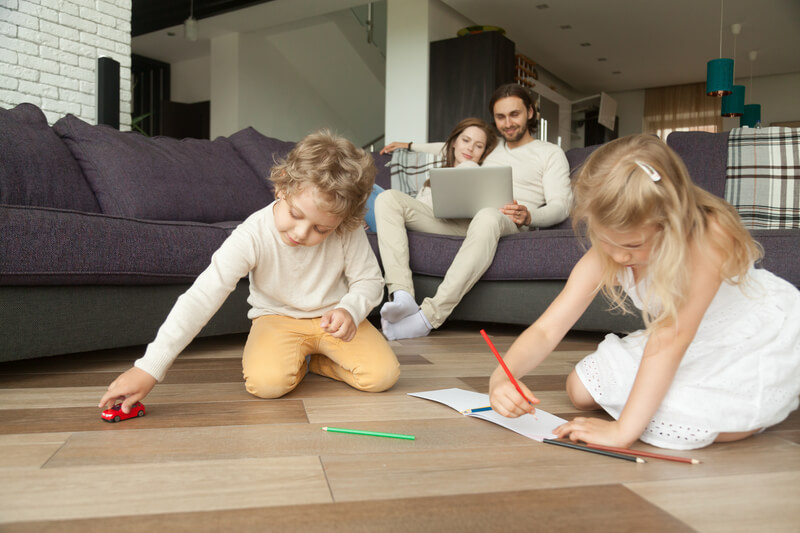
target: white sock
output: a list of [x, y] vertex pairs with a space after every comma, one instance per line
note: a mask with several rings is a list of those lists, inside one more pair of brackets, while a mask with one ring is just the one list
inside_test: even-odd
[[394, 340], [427, 336], [430, 332], [432, 328], [429, 322], [421, 310], [398, 321], [393, 323], [383, 319], [381, 321], [383, 333], [388, 340]]
[[421, 310], [411, 294], [403, 290], [397, 290], [392, 295], [392, 301], [387, 301], [382, 307], [380, 313], [382, 318], [391, 323], [395, 323]]

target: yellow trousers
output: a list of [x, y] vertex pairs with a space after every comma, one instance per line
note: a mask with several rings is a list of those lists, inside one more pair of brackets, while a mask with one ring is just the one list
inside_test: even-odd
[[254, 319], [244, 350], [243, 359], [243, 374], [248, 392], [260, 398], [278, 398], [294, 389], [306, 374], [310, 372], [342, 381], [359, 390], [374, 392], [386, 390], [395, 384], [399, 376], [399, 363], [393, 351], [381, 333], [366, 320], [361, 323], [354, 338], [348, 343], [332, 336], [320, 328], [320, 318], [300, 319], [277, 315], [266, 315]]

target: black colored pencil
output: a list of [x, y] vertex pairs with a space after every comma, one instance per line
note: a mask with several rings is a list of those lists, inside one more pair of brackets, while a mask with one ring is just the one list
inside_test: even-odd
[[543, 442], [547, 444], [552, 444], [588, 452], [607, 456], [630, 461], [640, 463], [645, 463], [646, 461], [640, 457], [626, 454], [613, 452], [592, 448], [579, 444], [571, 442], [552, 439], [544, 439]]

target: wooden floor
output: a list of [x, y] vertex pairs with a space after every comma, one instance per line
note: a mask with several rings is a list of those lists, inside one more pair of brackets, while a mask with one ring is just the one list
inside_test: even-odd
[[[101, 420], [96, 405], [108, 383], [142, 353], [139, 347], [0, 364], [0, 531], [314, 531], [337, 532], [380, 531], [648, 531], [800, 531], [800, 414], [748, 440], [678, 454], [703, 460], [698, 466], [654, 460], [638, 464], [538, 443], [487, 422], [462, 416], [444, 405], [407, 396], [411, 392], [454, 387], [485, 392], [496, 362], [477, 330], [485, 326], [502, 354], [522, 329], [516, 327], [455, 322], [425, 338], [392, 343], [402, 363], [401, 381], [387, 393], [360, 393], [339, 382], [311, 375], [292, 393], [278, 400], [259, 400], [244, 392], [240, 361], [244, 335], [201, 339], [192, 344], [145, 401], [148, 416], [111, 425]], [[600, 336], [573, 333], [525, 383], [539, 394], [542, 409], [569, 419], [575, 414], [564, 391], [565, 377], [577, 361], [595, 348]], [[415, 441], [333, 434], [319, 430], [327, 425], [416, 435]], [[639, 442], [634, 448], [654, 450]]]

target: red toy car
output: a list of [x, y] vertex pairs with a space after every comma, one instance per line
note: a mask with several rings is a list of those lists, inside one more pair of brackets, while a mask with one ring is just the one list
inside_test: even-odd
[[121, 404], [117, 404], [111, 408], [104, 411], [101, 416], [104, 421], [111, 422], [117, 422], [131, 418], [145, 416], [145, 406], [139, 402], [136, 402], [131, 408], [130, 412], [126, 415], [121, 409]]

